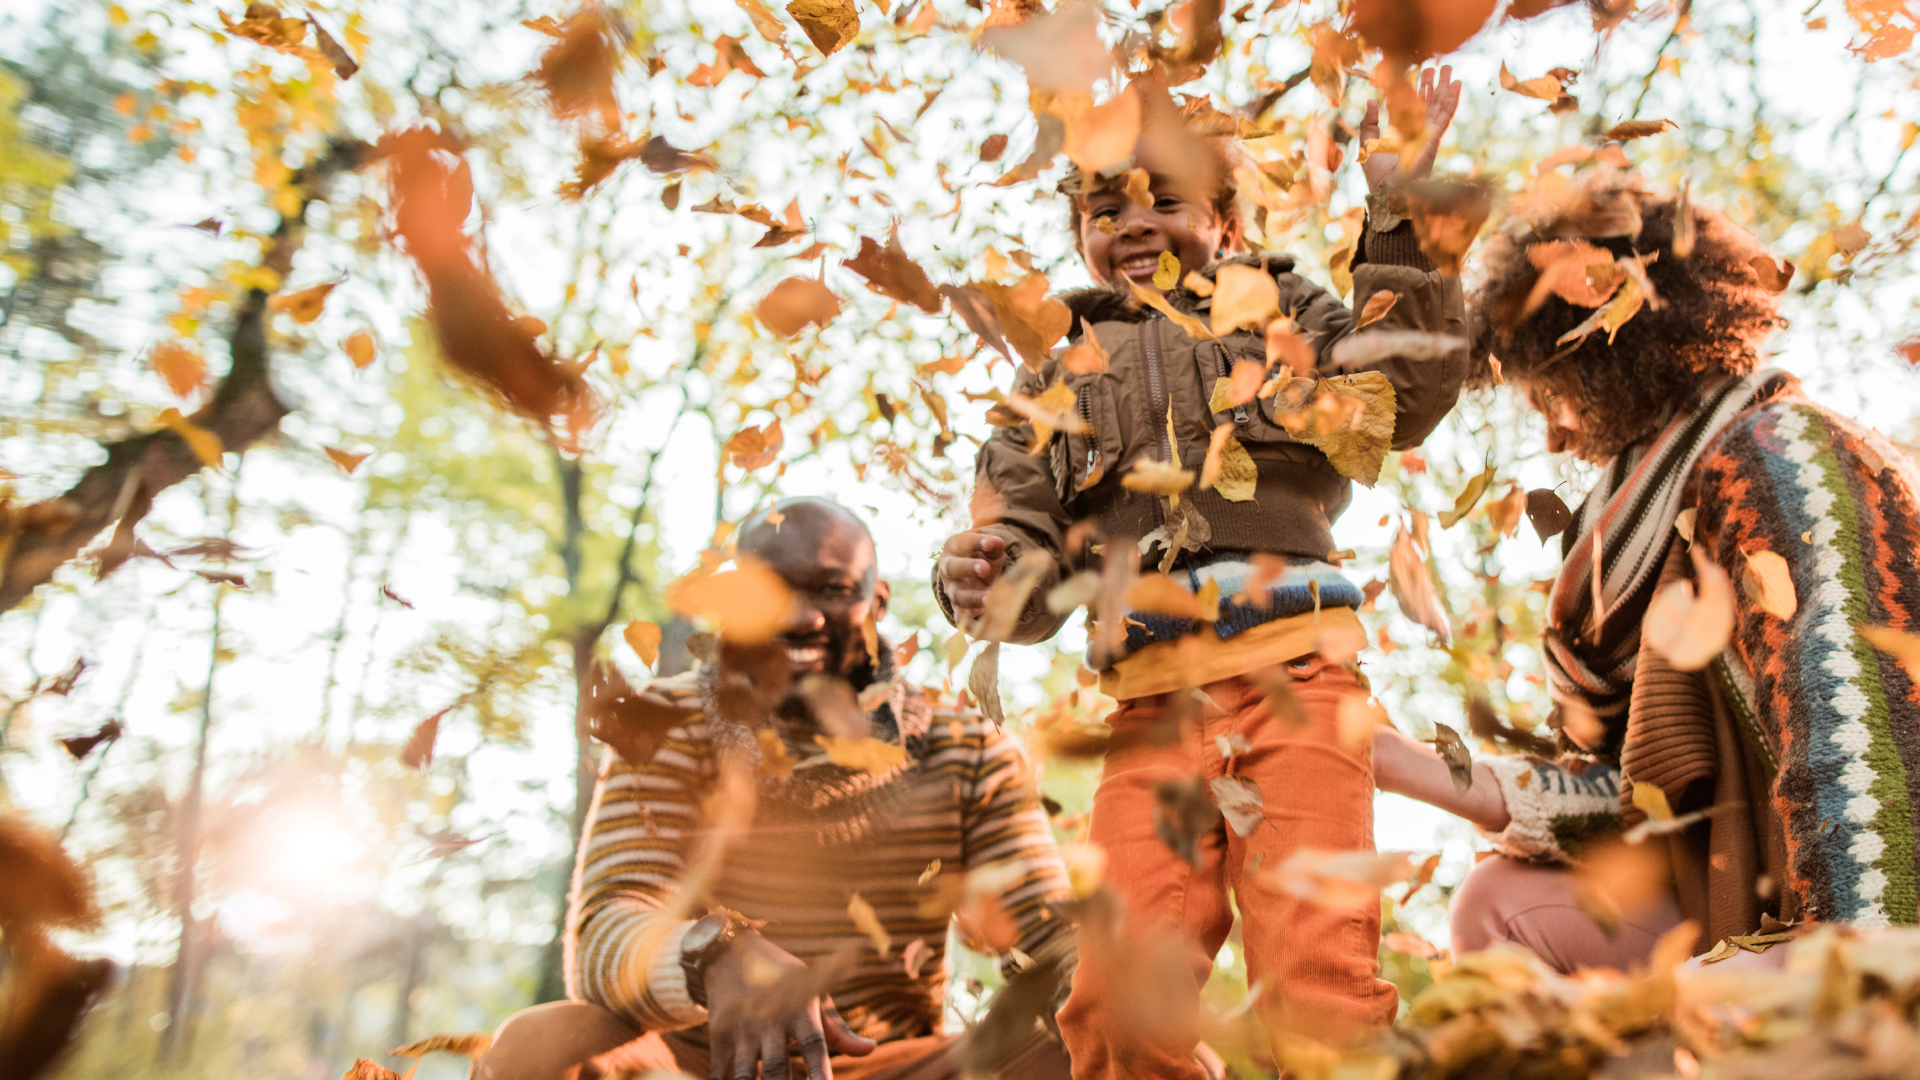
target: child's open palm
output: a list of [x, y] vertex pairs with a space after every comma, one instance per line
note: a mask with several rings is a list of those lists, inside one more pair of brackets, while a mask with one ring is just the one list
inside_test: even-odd
[[[1402, 179], [1421, 179], [1431, 173], [1441, 142], [1456, 112], [1462, 88], [1461, 82], [1453, 79], [1450, 64], [1437, 70], [1428, 67], [1421, 72], [1418, 93], [1426, 108], [1427, 138], [1419, 156], [1403, 174]], [[1400, 155], [1393, 153], [1373, 153], [1361, 164], [1370, 191], [1377, 192], [1387, 185], [1399, 166]], [[1380, 103], [1377, 99], [1369, 102], [1357, 132], [1362, 145], [1380, 137]]]

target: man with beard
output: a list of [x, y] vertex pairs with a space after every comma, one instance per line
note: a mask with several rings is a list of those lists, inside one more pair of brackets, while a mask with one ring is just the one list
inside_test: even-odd
[[[959, 1076], [960, 1062], [941, 1033], [945, 993], [944, 949], [950, 910], [960, 906], [963, 933], [1003, 955], [1003, 972], [1033, 984], [1038, 1013], [1050, 1013], [1074, 965], [1074, 930], [1054, 909], [1072, 894], [1032, 777], [1015, 742], [975, 714], [940, 707], [895, 673], [892, 647], [867, 633], [887, 607], [888, 584], [877, 579], [873, 539], [859, 518], [825, 498], [787, 499], [749, 521], [738, 540], [741, 560], [760, 559], [788, 585], [794, 598], [782, 631], [769, 646], [718, 645], [714, 661], [679, 679], [655, 681], [641, 697], [687, 716], [643, 763], [611, 757], [600, 779], [577, 864], [566, 942], [570, 1001], [534, 1007], [509, 1018], [473, 1071], [478, 1080], [557, 1080], [578, 1064], [583, 1075], [662, 1068], [722, 1080], [848, 1077], [896, 1080]], [[1067, 1077], [1068, 1061], [1050, 1036], [1032, 1034], [1030, 1011], [997, 1046], [974, 1045], [967, 1058], [1009, 1077]], [[863, 759], [822, 752], [828, 741], [857, 748]]]

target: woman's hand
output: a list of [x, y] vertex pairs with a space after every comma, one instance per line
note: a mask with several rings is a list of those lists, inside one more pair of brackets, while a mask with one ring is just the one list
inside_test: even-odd
[[805, 963], [753, 932], [745, 932], [707, 966], [702, 974], [709, 1012], [710, 1080], [788, 1080], [790, 1073], [790, 1044], [797, 1044], [810, 1080], [832, 1080], [828, 1056], [833, 1053], [861, 1056], [871, 1053], [877, 1044], [851, 1032], [828, 996], [810, 996], [796, 1006], [782, 999], [781, 986], [798, 984], [809, 977]]
[[[1453, 79], [1450, 65], [1440, 68], [1437, 75], [1431, 67], [1421, 71], [1418, 93], [1426, 108], [1426, 140], [1419, 156], [1404, 174], [1404, 179], [1419, 179], [1431, 174], [1440, 144], [1456, 112], [1462, 89], [1462, 83]], [[1377, 192], [1389, 183], [1399, 165], [1400, 155], [1396, 153], [1373, 153], [1361, 164], [1370, 192]], [[1380, 137], [1380, 103], [1377, 99], [1369, 102], [1358, 130], [1358, 137], [1362, 145]]]
[[1007, 543], [1004, 538], [979, 531], [957, 533], [946, 541], [937, 565], [937, 573], [957, 621], [976, 621], [985, 616], [988, 589], [1005, 568]]
[[1505, 829], [1511, 820], [1500, 783], [1489, 766], [1477, 760], [1473, 766], [1473, 784], [1464, 794], [1455, 788], [1449, 767], [1436, 751], [1391, 728], [1375, 727], [1373, 743], [1373, 766], [1376, 788], [1426, 802], [1494, 833]]

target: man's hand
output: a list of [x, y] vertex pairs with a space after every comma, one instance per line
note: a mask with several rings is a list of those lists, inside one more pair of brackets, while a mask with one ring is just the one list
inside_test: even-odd
[[[1404, 175], [1403, 179], [1422, 179], [1431, 173], [1440, 144], [1456, 112], [1463, 84], [1453, 79], [1450, 65], [1440, 68], [1437, 75], [1431, 67], [1421, 71], [1418, 93], [1426, 108], [1427, 138], [1420, 155]], [[1370, 192], [1378, 192], [1388, 184], [1399, 164], [1400, 155], [1393, 153], [1373, 153], [1361, 164]], [[1380, 103], [1377, 99], [1369, 102], [1358, 130], [1358, 137], [1362, 145], [1380, 137]]]
[[957, 619], [977, 620], [985, 616], [988, 589], [1005, 568], [1007, 544], [1004, 538], [979, 531], [957, 533], [946, 541], [936, 570]]
[[703, 975], [709, 1012], [710, 1080], [788, 1080], [790, 1073], [790, 1044], [797, 1044], [809, 1080], [831, 1080], [830, 1053], [863, 1056], [872, 1052], [876, 1044], [851, 1032], [827, 996], [809, 995], [797, 1005], [782, 987], [804, 986], [811, 977], [806, 964], [755, 933], [746, 932], [705, 968]]

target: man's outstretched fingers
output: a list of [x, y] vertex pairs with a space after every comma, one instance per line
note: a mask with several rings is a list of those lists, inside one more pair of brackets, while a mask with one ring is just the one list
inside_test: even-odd
[[837, 1054], [859, 1057], [871, 1054], [878, 1045], [875, 1041], [854, 1033], [841, 1016], [831, 998], [822, 998], [823, 1028], [830, 1051]]
[[793, 1039], [797, 1044], [807, 1071], [807, 1080], [831, 1080], [832, 1072], [828, 1059], [829, 1055], [828, 1040], [809, 1010], [797, 1016], [793, 1022], [791, 1029]]
[[790, 1080], [790, 1061], [787, 1047], [788, 1031], [770, 1027], [762, 1032], [759, 1050], [761, 1080]]

